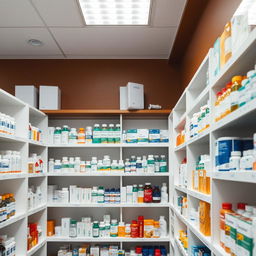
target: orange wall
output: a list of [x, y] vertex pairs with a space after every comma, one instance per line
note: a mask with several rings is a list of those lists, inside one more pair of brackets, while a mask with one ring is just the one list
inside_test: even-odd
[[1, 88], [11, 93], [14, 93], [14, 86], [18, 84], [21, 85], [57, 85], [61, 88], [62, 94], [62, 108], [79, 109], [83, 108], [94, 109], [119, 109], [119, 87], [124, 86], [130, 81], [144, 84], [145, 88], [145, 98], [146, 106], [150, 103], [162, 105], [165, 108], [173, 108], [181, 93], [181, 89], [178, 71], [167, 63], [167, 60], [0, 60], [0, 84]]
[[[218, 36], [222, 33], [224, 26], [230, 19], [239, 5], [242, 0], [210, 0], [206, 7], [201, 17], [194, 34], [192, 34], [189, 45], [184, 55], [180, 68], [181, 73], [182, 77], [182, 83], [184, 89], [187, 86], [202, 61], [208, 52], [208, 51], [213, 45]], [[188, 0], [191, 1], [196, 1], [194, 0]]]

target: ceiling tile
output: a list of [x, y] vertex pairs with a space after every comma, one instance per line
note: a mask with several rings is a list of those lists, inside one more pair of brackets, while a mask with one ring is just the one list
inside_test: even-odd
[[104, 27], [106, 28], [98, 27], [88, 28], [52, 28], [51, 30], [54, 36], [66, 55], [72, 55], [89, 56], [93, 58], [97, 57], [108, 58], [113, 58], [122, 56], [124, 57], [131, 56], [153, 58], [157, 56], [166, 58], [169, 54], [172, 40], [173, 41], [176, 29], [172, 28], [160, 28], [138, 27]]
[[48, 26], [57, 26], [72, 27], [76, 26], [80, 27], [84, 25], [82, 17], [77, 3], [76, 0], [32, 0], [32, 1], [36, 7], [42, 17]]
[[[30, 55], [28, 56], [37, 55], [37, 56], [44, 55], [60, 55], [62, 54], [57, 45], [50, 34], [46, 28], [0, 28], [0, 53], [1, 57], [3, 56], [7, 56]], [[37, 39], [43, 42], [43, 46], [31, 46], [26, 42], [30, 39]]]
[[31, 4], [28, 0], [0, 0], [0, 27], [15, 27], [38, 26], [42, 26], [44, 25], [40, 18]]
[[151, 22], [152, 26], [178, 26], [185, 6], [186, 0], [158, 0], [153, 2], [153, 6], [152, 13]]

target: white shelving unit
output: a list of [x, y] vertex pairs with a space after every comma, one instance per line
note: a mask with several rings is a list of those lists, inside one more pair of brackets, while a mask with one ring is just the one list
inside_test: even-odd
[[[0, 234], [8, 234], [8, 236], [14, 236], [17, 244], [17, 255], [38, 256], [55, 255], [58, 247], [64, 243], [113, 243], [125, 246], [140, 244], [164, 244], [168, 249], [170, 242], [170, 237], [148, 239], [144, 238], [133, 239], [129, 238], [106, 238], [102, 239], [86, 238], [80, 238], [46, 237], [46, 219], [55, 219], [58, 225], [61, 218], [69, 216], [76, 219], [86, 216], [92, 216], [96, 219], [102, 219], [104, 214], [110, 213], [112, 217], [129, 223], [140, 215], [149, 218], [159, 219], [159, 216], [164, 215], [169, 223], [169, 203], [149, 204], [86, 204], [82, 205], [76, 204], [55, 204], [47, 202], [47, 185], [56, 184], [63, 188], [73, 184], [86, 187], [98, 186], [102, 185], [109, 188], [151, 182], [156, 185], [160, 185], [165, 181], [169, 186], [169, 173], [137, 173], [129, 174], [121, 172], [70, 173], [47, 173], [48, 158], [60, 159], [64, 156], [79, 156], [85, 160], [90, 160], [92, 156], [96, 156], [100, 159], [105, 155], [110, 155], [111, 159], [124, 159], [133, 155], [139, 156], [151, 154], [158, 155], [165, 154], [168, 159], [169, 143], [158, 143], [141, 145], [135, 144], [121, 144], [61, 145], [48, 145], [47, 134], [47, 126], [61, 126], [66, 123], [71, 127], [83, 127], [97, 123], [120, 123], [122, 129], [137, 128], [153, 128], [168, 129], [168, 113], [160, 116], [156, 113], [143, 115], [129, 114], [102, 114], [75, 116], [75, 118], [66, 117], [56, 118], [51, 116], [49, 117], [40, 111], [31, 107], [4, 91], [0, 89], [0, 111], [15, 117], [17, 124], [17, 136], [11, 136], [0, 134], [0, 150], [16, 150], [21, 152], [22, 160], [22, 173], [12, 174], [1, 174], [0, 179], [0, 193], [15, 193], [17, 214], [9, 220], [0, 224]], [[38, 222], [42, 227], [42, 238], [36, 246], [27, 252], [27, 227], [29, 222]], [[33, 209], [28, 210], [27, 197], [28, 189], [31, 185], [36, 186], [41, 186], [43, 197], [43, 204]], [[44, 168], [43, 173], [33, 174], [28, 173], [27, 166], [29, 155], [33, 153], [40, 154], [44, 162]], [[43, 131], [43, 141], [39, 142], [27, 140], [29, 123]]]
[[[216, 92], [222, 88], [234, 75], [243, 74], [254, 68], [256, 61], [256, 30], [253, 30], [246, 41], [222, 69], [218, 76], [213, 80], [210, 79], [208, 86], [206, 86], [207, 72], [209, 65], [209, 54], [204, 60], [174, 108], [172, 113], [169, 117], [169, 128], [171, 133], [170, 150], [170, 168], [170, 191], [173, 191], [171, 201], [171, 206], [170, 211], [172, 216], [170, 237], [175, 241], [173, 249], [176, 255], [191, 255], [190, 250], [185, 251], [178, 238], [179, 234], [179, 230], [187, 230], [188, 236], [188, 244], [189, 248], [194, 245], [205, 245], [211, 250], [211, 254], [217, 256], [222, 256], [227, 255], [220, 245], [219, 230], [219, 211], [223, 202], [230, 202], [234, 205], [240, 201], [255, 205], [256, 197], [255, 191], [256, 173], [251, 171], [227, 172], [219, 172], [215, 171], [215, 142], [219, 137], [230, 136], [251, 137], [255, 131], [256, 100], [253, 101], [233, 112], [218, 122], [214, 122], [214, 103], [216, 99]], [[181, 215], [177, 206], [177, 197], [182, 195], [188, 197], [188, 212], [193, 208], [197, 208], [200, 200], [207, 202], [211, 205], [211, 236], [207, 237], [202, 234], [194, 223], [190, 222], [188, 217]], [[176, 146], [176, 135], [183, 129], [189, 131], [189, 125], [192, 115], [200, 109], [209, 99], [210, 105], [210, 127], [202, 133], [191, 139], [187, 138], [182, 145]], [[207, 195], [199, 192], [192, 189], [192, 172], [195, 167], [196, 160], [200, 154], [209, 154], [211, 161], [211, 195]], [[187, 176], [188, 182], [187, 187], [183, 187], [179, 186], [179, 165], [186, 156], [187, 162]]]

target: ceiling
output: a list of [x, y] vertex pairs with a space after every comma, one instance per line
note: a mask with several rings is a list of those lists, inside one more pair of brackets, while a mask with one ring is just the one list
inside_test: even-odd
[[[79, 5], [77, 0], [0, 0], [0, 59], [26, 59], [30, 58], [37, 59], [47, 58], [62, 59], [103, 59], [117, 58], [160, 59], [168, 59], [173, 45], [185, 6], [187, 0], [151, 0], [152, 4], [150, 22], [150, 26], [142, 26], [134, 27], [130, 26], [116, 27], [86, 26], [83, 19]], [[43, 46], [31, 46], [26, 42], [30, 39], [37, 39], [43, 42]]]

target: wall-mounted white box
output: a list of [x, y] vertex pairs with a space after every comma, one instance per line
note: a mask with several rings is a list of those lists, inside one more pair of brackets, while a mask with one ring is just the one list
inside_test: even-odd
[[47, 86], [41, 85], [39, 89], [39, 109], [44, 110], [57, 110], [61, 109], [61, 92], [58, 86]]
[[122, 86], [124, 87], [120, 87], [120, 110], [126, 110], [128, 109], [127, 94], [127, 86]]
[[33, 85], [15, 85], [15, 96], [21, 100], [27, 103], [33, 107], [38, 108], [38, 89]]
[[144, 85], [130, 82], [127, 85], [127, 93], [128, 109], [144, 109]]

